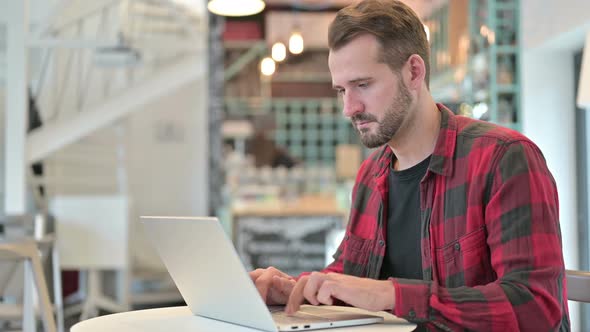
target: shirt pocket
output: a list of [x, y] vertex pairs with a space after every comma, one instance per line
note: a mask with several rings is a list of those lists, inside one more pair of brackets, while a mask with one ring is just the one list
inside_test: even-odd
[[492, 281], [494, 273], [491, 266], [489, 248], [486, 241], [486, 232], [484, 226], [482, 228], [464, 235], [449, 243], [435, 249], [436, 261], [436, 269], [438, 278], [438, 282], [448, 288], [453, 288], [463, 286], [473, 287], [473, 286], [486, 284]]
[[362, 277], [366, 276], [370, 254], [373, 248], [374, 240], [362, 238], [351, 233], [346, 233], [344, 240], [346, 245], [345, 245], [343, 253], [343, 265], [344, 273], [356, 276], [360, 276]]

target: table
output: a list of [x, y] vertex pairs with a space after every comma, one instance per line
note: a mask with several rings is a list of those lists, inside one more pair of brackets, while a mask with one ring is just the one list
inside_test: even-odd
[[[221, 331], [228, 332], [260, 332], [260, 330], [245, 327], [193, 315], [187, 306], [173, 307], [132, 311], [108, 315], [90, 319], [78, 323], [72, 327], [71, 332], [92, 332], [115, 331], [144, 331], [148, 332], [163, 331], [167, 332], [174, 331], [217, 332]], [[331, 330], [341, 332], [375, 331], [388, 332], [399, 332], [412, 331], [416, 325], [405, 320], [384, 312], [379, 313], [385, 320], [383, 324], [378, 324], [350, 327], [343, 327]], [[366, 312], [362, 310], [354, 308], [346, 308], [345, 310], [357, 312]]]

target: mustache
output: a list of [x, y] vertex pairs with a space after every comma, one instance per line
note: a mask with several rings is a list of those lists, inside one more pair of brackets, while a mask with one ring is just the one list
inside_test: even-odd
[[366, 113], [358, 113], [350, 118], [351, 121], [355, 123], [361, 121], [377, 121], [376, 117], [373, 116], [373, 115]]

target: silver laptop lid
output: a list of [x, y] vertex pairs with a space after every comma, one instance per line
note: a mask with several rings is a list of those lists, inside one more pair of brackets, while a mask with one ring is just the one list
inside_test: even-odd
[[180, 292], [193, 314], [268, 331], [277, 331], [270, 313], [240, 260], [230, 240], [223, 230], [217, 218], [201, 217], [167, 217], [141, 216], [148, 238], [155, 247]]

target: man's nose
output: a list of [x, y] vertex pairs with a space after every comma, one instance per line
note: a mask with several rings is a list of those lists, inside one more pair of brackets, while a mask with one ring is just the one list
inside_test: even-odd
[[362, 112], [364, 109], [363, 103], [352, 93], [348, 92], [344, 94], [343, 99], [343, 115], [348, 118], [352, 117], [356, 114]]

